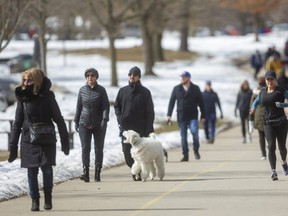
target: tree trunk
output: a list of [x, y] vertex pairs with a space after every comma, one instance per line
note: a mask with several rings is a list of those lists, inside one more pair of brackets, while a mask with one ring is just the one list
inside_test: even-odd
[[108, 35], [109, 39], [109, 45], [111, 61], [111, 86], [117, 87], [118, 85], [117, 71], [116, 67], [117, 57], [117, 51], [115, 47], [115, 37], [114, 39], [113, 35]]
[[154, 45], [154, 51], [155, 61], [164, 61], [165, 57], [164, 59], [164, 54], [161, 42], [162, 42], [162, 38], [163, 36], [162, 32], [156, 32], [154, 35], [154, 41], [153, 39]]
[[150, 33], [149, 30], [148, 25], [147, 18], [148, 17], [144, 16], [142, 17], [141, 18], [141, 26], [143, 42], [144, 52], [145, 71], [144, 75], [155, 75], [153, 71], [154, 62], [153, 51], [153, 41], [152, 43], [153, 38]]
[[37, 19], [38, 30], [39, 32], [39, 36], [40, 54], [40, 68], [42, 69], [46, 76], [47, 76], [46, 56], [47, 50], [47, 41], [45, 37], [46, 31], [46, 17], [47, 19], [46, 8], [47, 2], [44, 0], [43, 0], [40, 2], [39, 17], [35, 18]]
[[189, 51], [188, 46], [188, 35], [189, 29], [188, 25], [184, 25], [181, 29], [180, 32], [181, 36], [180, 37], [180, 51], [187, 52]]
[[258, 42], [259, 42], [259, 31], [258, 33], [259, 25], [259, 14], [257, 13], [256, 12], [253, 16], [254, 20], [253, 18], [253, 25], [255, 37], [255, 41]]
[[182, 23], [180, 31], [180, 46], [179, 50], [184, 52], [188, 52], [189, 51], [188, 46], [189, 27], [189, 16], [190, 18], [189, 11], [189, 0], [184, 0], [186, 1], [182, 2], [181, 11], [182, 15], [181, 20], [182, 18]]

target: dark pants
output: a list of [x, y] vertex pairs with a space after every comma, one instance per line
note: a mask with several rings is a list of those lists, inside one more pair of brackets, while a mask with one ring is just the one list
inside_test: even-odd
[[178, 125], [180, 132], [181, 137], [182, 153], [184, 157], [189, 157], [189, 151], [187, 137], [187, 129], [189, 129], [193, 137], [193, 148], [194, 152], [198, 152], [199, 150], [199, 145], [200, 147], [199, 140], [198, 125], [198, 121], [197, 119], [193, 119], [189, 121], [180, 121], [179, 120]]
[[[38, 177], [39, 167], [34, 167], [32, 168], [28, 168], [28, 179], [29, 189], [29, 193], [32, 199], [39, 199], [40, 197], [38, 183]], [[52, 166], [43, 166], [41, 168], [43, 176], [43, 189], [45, 194], [50, 194], [52, 193], [53, 185], [53, 170]]]
[[241, 129], [243, 138], [246, 138], [246, 128], [248, 128], [249, 114], [249, 113], [240, 112], [241, 125]]
[[254, 69], [255, 69], [254, 78], [257, 79], [257, 76], [262, 66], [263, 65], [256, 65]]
[[205, 118], [204, 127], [205, 135], [207, 140], [214, 140], [215, 136], [215, 130], [216, 118], [216, 114], [214, 113], [207, 114], [207, 112]]
[[267, 156], [266, 151], [266, 146], [265, 135], [264, 131], [258, 130], [259, 140], [260, 148], [262, 156], [265, 157]]
[[270, 164], [272, 170], [275, 169], [276, 169], [276, 152], [275, 154], [276, 148], [276, 139], [278, 143], [278, 147], [282, 161], [286, 161], [287, 151], [286, 147], [287, 129], [287, 121], [285, 121], [285, 122], [278, 126], [273, 126], [273, 127], [269, 125], [264, 125], [264, 130], [265, 134], [268, 144], [268, 156]]
[[131, 155], [131, 146], [132, 148], [131, 144], [127, 143], [123, 143], [124, 138], [122, 136], [121, 140], [122, 138], [121, 143], [122, 141], [122, 150], [124, 155], [125, 161], [127, 165], [127, 166], [131, 168], [134, 162], [134, 160]]
[[82, 162], [83, 166], [88, 167], [90, 167], [90, 156], [91, 146], [92, 134], [93, 136], [94, 141], [95, 161], [95, 167], [101, 167], [102, 169], [103, 159], [103, 153], [104, 143], [106, 132], [106, 128], [96, 127], [90, 129], [85, 127], [82, 125], [80, 125], [79, 130], [79, 134], [81, 142], [82, 152]]

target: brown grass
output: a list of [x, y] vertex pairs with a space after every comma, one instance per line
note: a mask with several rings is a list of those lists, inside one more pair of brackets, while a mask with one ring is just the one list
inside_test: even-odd
[[[117, 49], [117, 60], [120, 61], [135, 61], [142, 62], [144, 59], [143, 52], [143, 48], [141, 47], [133, 47], [131, 48], [127, 48]], [[168, 50], [164, 50], [164, 53], [165, 61], [169, 62], [177, 60], [190, 60], [194, 59], [197, 55], [196, 53], [190, 52], [183, 52]], [[69, 54], [90, 55], [97, 54], [110, 58], [110, 56], [109, 49], [99, 48], [92, 48], [90, 49], [80, 49], [70, 50], [65, 53]]]
[[9, 152], [7, 151], [2, 151], [1, 149], [0, 154], [0, 161], [4, 161], [8, 159]]

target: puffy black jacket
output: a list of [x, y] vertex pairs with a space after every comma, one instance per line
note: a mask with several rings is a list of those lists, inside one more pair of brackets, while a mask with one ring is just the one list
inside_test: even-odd
[[201, 119], [205, 119], [205, 109], [202, 94], [199, 87], [191, 82], [188, 91], [185, 91], [182, 85], [182, 84], [175, 86], [172, 92], [168, 108], [167, 116], [171, 116], [174, 108], [175, 102], [177, 99], [177, 120], [180, 121], [188, 121], [194, 119], [198, 119], [198, 106], [199, 106], [201, 114]]
[[16, 87], [15, 92], [18, 101], [16, 110], [15, 119], [12, 127], [10, 143], [10, 147], [17, 147], [20, 135], [22, 133], [21, 140], [21, 167], [29, 168], [30, 167], [38, 167], [48, 165], [56, 165], [56, 142], [52, 145], [34, 145], [30, 144], [29, 124], [26, 113], [24, 109], [23, 103], [25, 103], [27, 108], [27, 112], [32, 122], [47, 122], [53, 124], [52, 120], [57, 124], [58, 130], [60, 135], [61, 141], [62, 150], [69, 150], [69, 142], [67, 128], [56, 100], [54, 93], [50, 91], [51, 83], [49, 79], [45, 77], [40, 91], [38, 95], [33, 95], [31, 91], [27, 90], [23, 90], [20, 86]]
[[134, 84], [130, 84], [120, 89], [116, 98], [114, 107], [116, 116], [117, 116], [117, 120], [121, 130], [133, 130], [137, 132], [142, 136], [148, 136], [152, 132], [154, 132], [154, 128], [153, 126], [155, 113], [154, 115], [154, 107], [150, 91], [139, 83]]
[[108, 122], [109, 120], [109, 115], [110, 107], [108, 97], [105, 88], [100, 85], [96, 84], [92, 89], [89, 85], [86, 85], [80, 88], [76, 107], [76, 111], [74, 119], [75, 124], [79, 124], [83, 125], [87, 127], [98, 127], [103, 119]]

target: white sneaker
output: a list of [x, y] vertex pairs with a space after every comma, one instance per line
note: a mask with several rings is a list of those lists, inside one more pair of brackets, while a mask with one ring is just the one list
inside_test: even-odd
[[266, 158], [267, 157], [263, 156], [259, 159], [262, 160], [266, 160]]

